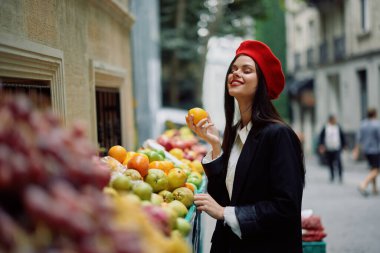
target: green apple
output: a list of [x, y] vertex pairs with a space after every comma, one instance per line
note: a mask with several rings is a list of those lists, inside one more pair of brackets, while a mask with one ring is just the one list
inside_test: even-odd
[[192, 191], [189, 188], [185, 187], [179, 187], [172, 192], [175, 200], [177, 200], [181, 202], [188, 208], [193, 204], [194, 200], [194, 195]]
[[159, 194], [159, 195], [163, 197], [164, 202], [169, 203], [174, 200], [174, 198], [172, 192], [171, 192], [167, 190], [162, 190], [164, 191], [160, 191]]
[[122, 193], [121, 198], [129, 204], [134, 205], [141, 205], [141, 201], [139, 197], [136, 195], [132, 193], [125, 193], [127, 194], [123, 194]]
[[127, 169], [123, 174], [128, 177], [132, 180], [142, 180], [142, 177], [138, 171], [134, 169]]
[[166, 155], [164, 150], [156, 149], [154, 151], [161, 155], [165, 160], [166, 156]]
[[168, 189], [168, 185], [169, 183], [167, 175], [162, 170], [158, 169], [150, 169], [149, 168], [148, 173], [145, 177], [145, 182], [149, 184], [153, 189], [153, 192], [157, 193], [163, 190], [167, 190]]
[[141, 200], [150, 200], [152, 195], [153, 191], [152, 187], [147, 183], [142, 181], [139, 181], [134, 184], [132, 189], [133, 193], [140, 197]]
[[185, 217], [187, 215], [188, 211], [185, 205], [181, 202], [177, 200], [173, 200], [172, 202], [168, 203], [168, 206], [172, 208], [176, 212], [179, 217]]
[[189, 175], [191, 176], [188, 177], [186, 182], [194, 184], [197, 188], [197, 189], [201, 186], [202, 180], [201, 178], [194, 176]]
[[196, 171], [191, 171], [190, 175], [188, 176], [191, 177], [196, 177], [200, 179], [202, 179], [202, 177], [201, 173], [200, 173]]
[[132, 183], [130, 178], [124, 175], [117, 175], [113, 177], [110, 183], [111, 187], [117, 190], [125, 191], [129, 191], [132, 187]]
[[112, 197], [117, 197], [119, 194], [118, 193], [114, 188], [110, 187], [104, 187], [103, 189], [103, 193], [104, 193]]
[[151, 150], [152, 151], [149, 151], [146, 153], [149, 159], [149, 162], [158, 161], [163, 161], [165, 157], [166, 156], [163, 156], [159, 153], [155, 151]]
[[185, 238], [188, 235], [191, 230], [191, 225], [186, 219], [179, 217], [178, 217], [176, 221], [176, 228]]
[[160, 204], [164, 202], [164, 201], [163, 197], [160, 195], [156, 193], [152, 193], [151, 197], [150, 202], [155, 205], [162, 205]]
[[141, 206], [150, 206], [153, 204], [149, 201], [151, 200], [142, 200], [141, 202]]
[[174, 229], [173, 231], [172, 229], [171, 236], [171, 237], [176, 238], [183, 238], [183, 237], [180, 231], [176, 229]]

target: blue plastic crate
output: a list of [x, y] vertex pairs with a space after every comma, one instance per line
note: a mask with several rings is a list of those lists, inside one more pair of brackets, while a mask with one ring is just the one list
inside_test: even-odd
[[326, 253], [326, 243], [324, 241], [321, 241], [317, 242], [303, 242], [303, 253]]
[[[197, 211], [194, 203], [189, 209], [187, 214], [185, 218], [188, 221], [192, 224], [192, 229], [190, 233], [187, 238], [187, 241], [192, 245], [192, 249], [194, 253], [202, 253], [203, 233], [201, 226], [201, 215], [200, 211]], [[200, 187], [196, 190], [196, 193], [204, 193], [206, 190], [207, 181], [207, 177], [204, 175], [202, 179], [202, 183]]]
[[[192, 222], [192, 221], [194, 218], [196, 211], [196, 207], [194, 203], [189, 209], [187, 214], [185, 218], [187, 221]], [[207, 181], [207, 177], [204, 175], [202, 178], [202, 182], [201, 186], [197, 189], [195, 193], [204, 193], [206, 190]]]

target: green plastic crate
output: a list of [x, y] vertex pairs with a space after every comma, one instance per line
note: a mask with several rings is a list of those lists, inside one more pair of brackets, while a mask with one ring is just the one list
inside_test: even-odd
[[326, 243], [324, 241], [321, 241], [317, 242], [303, 242], [303, 253], [326, 253]]

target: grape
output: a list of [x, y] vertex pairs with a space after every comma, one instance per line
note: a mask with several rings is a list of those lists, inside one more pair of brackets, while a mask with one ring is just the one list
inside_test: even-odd
[[65, 127], [59, 117], [50, 111], [39, 111], [33, 108], [29, 100], [24, 97], [6, 97], [0, 99], [0, 252], [68, 252], [101, 253], [142, 253], [149, 252], [149, 244], [159, 252], [165, 252], [165, 239], [163, 233], [168, 234], [165, 218], [158, 210], [147, 211], [147, 216], [154, 221], [162, 232], [154, 229], [140, 211], [107, 195], [103, 194], [102, 190], [109, 183], [111, 171], [98, 155], [97, 148], [87, 137], [84, 125], [74, 123], [72, 127]]
[[159, 229], [166, 235], [170, 235], [171, 229], [169, 221], [169, 218], [166, 213], [163, 209], [157, 206], [151, 205], [146, 205], [148, 206], [144, 206], [143, 209], [148, 215], [148, 216], [155, 226]]

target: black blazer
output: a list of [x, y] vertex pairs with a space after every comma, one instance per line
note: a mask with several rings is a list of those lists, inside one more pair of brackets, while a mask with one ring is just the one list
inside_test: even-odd
[[279, 124], [271, 124], [264, 128], [255, 136], [251, 128], [237, 163], [231, 200], [230, 201], [225, 182], [226, 172], [222, 165], [223, 156], [203, 166], [208, 178], [208, 192], [221, 206], [234, 206], [242, 234], [242, 240], [233, 233], [228, 225], [224, 225], [224, 220], [218, 220], [211, 240], [212, 244], [211, 251], [216, 253], [229, 252], [242, 253], [246, 252], [255, 253], [302, 253], [301, 226], [301, 207], [303, 188], [303, 162], [296, 134], [287, 126]]

